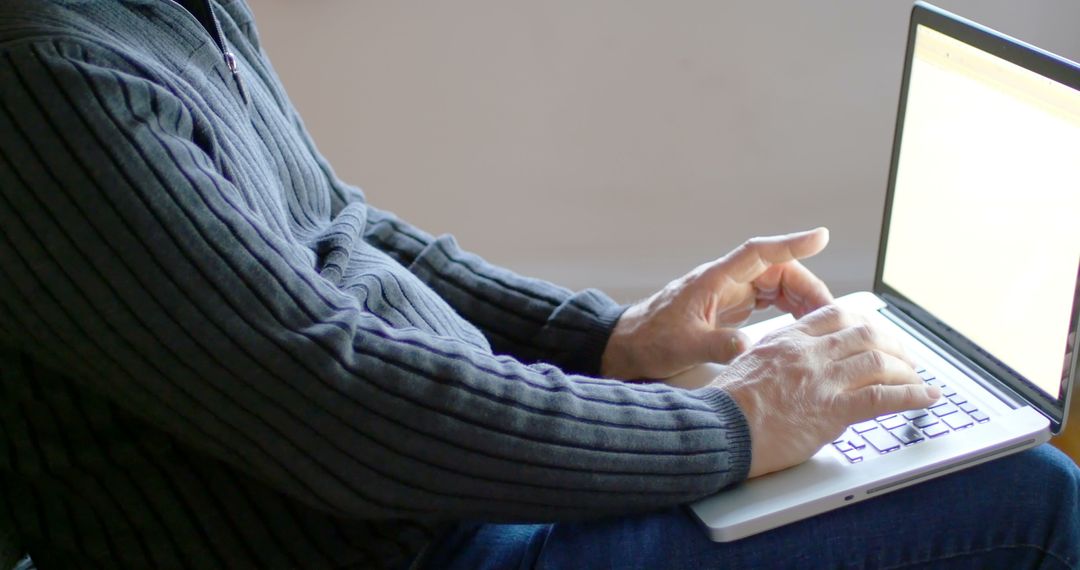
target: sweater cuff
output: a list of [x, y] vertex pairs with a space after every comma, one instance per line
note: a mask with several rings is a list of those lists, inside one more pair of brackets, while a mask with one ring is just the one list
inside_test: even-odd
[[602, 357], [616, 323], [630, 305], [619, 305], [598, 290], [588, 289], [575, 294], [562, 305], [553, 318], [553, 322], [573, 322], [576, 326], [572, 351], [557, 364], [568, 373], [590, 376], [600, 376]]
[[751, 440], [749, 427], [745, 415], [734, 400], [721, 388], [707, 387], [690, 392], [709, 405], [716, 412], [725, 430], [728, 455], [728, 468], [732, 476], [729, 485], [745, 480], [749, 473], [751, 461]]

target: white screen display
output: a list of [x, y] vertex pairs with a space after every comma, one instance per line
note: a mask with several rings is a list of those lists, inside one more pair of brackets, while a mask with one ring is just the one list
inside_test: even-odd
[[1056, 399], [1060, 394], [1080, 252], [1080, 92], [924, 26], [917, 27], [882, 279], [884, 283], [925, 309]]

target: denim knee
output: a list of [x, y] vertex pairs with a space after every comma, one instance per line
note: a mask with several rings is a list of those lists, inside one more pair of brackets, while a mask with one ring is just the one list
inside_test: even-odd
[[1009, 507], [1010, 512], [1002, 514], [1013, 517], [1018, 524], [1029, 525], [1029, 538], [1038, 546], [1069, 568], [1080, 568], [1080, 470], [1075, 462], [1063, 453], [1050, 445], [1044, 445], [1037, 448], [1005, 459], [1002, 467], [1011, 469], [1010, 488], [998, 488], [996, 500]]

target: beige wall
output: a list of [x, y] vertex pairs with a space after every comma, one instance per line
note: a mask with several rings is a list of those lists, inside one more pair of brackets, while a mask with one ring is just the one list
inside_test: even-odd
[[[888, 0], [722, 2], [714, 0], [459, 0], [447, 2], [342, 0], [249, 0], [257, 15], [264, 43], [317, 142], [343, 178], [364, 188], [371, 201], [434, 233], [452, 232], [469, 249], [516, 270], [576, 287], [597, 286], [624, 300], [643, 295], [700, 262], [723, 253], [750, 235], [828, 225], [834, 242], [812, 265], [839, 293], [867, 286], [872, 274], [910, 1]], [[1075, 0], [940, 0], [942, 6], [1073, 59], [1080, 59], [1080, 3]]]

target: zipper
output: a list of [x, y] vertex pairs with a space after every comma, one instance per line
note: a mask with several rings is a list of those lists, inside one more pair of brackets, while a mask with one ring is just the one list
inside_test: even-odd
[[235, 55], [228, 49], [222, 27], [210, 0], [205, 0], [212, 21], [216, 32], [219, 46], [222, 52], [226, 64], [234, 78], [242, 98], [246, 105], [250, 103], [247, 92], [239, 72], [239, 65], [238, 60]]
[[239, 61], [233, 52], [228, 49], [222, 27], [211, 2], [207, 0], [202, 0], [212, 23], [214, 30], [210, 30], [193, 14], [185, 7], [174, 0], [166, 0], [183, 12], [212, 38], [211, 39], [220, 50], [225, 63], [236, 84], [238, 90], [245, 104], [250, 104], [250, 99], [247, 90], [239, 73]]

